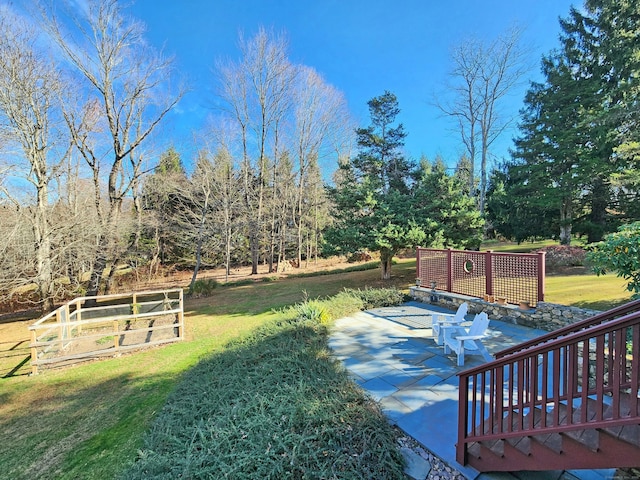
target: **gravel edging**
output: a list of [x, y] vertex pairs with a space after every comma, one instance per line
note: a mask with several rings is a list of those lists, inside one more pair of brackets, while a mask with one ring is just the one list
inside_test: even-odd
[[443, 462], [440, 458], [434, 455], [421, 445], [421, 444], [398, 428], [395, 427], [398, 433], [397, 442], [400, 448], [409, 450], [415, 455], [425, 460], [431, 467], [423, 478], [417, 478], [407, 474], [407, 477], [416, 480], [466, 480], [466, 477], [456, 469]]

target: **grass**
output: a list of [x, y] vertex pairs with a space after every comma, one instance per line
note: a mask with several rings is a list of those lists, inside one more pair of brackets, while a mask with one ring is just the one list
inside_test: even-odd
[[[378, 271], [370, 270], [279, 281], [216, 289], [211, 297], [191, 300], [186, 307], [187, 341], [113, 359], [81, 364], [63, 369], [47, 371], [33, 378], [25, 376], [28, 364], [13, 377], [0, 379], [0, 430], [4, 434], [0, 446], [0, 463], [3, 467], [2, 475], [14, 479], [50, 478], [71, 479], [100, 479], [117, 477], [125, 466], [132, 463], [142, 445], [143, 435], [161, 410], [168, 397], [187, 373], [201, 361], [224, 351], [229, 341], [246, 338], [261, 326], [278, 320], [277, 310], [304, 300], [333, 295], [346, 288], [376, 287], [383, 284]], [[392, 284], [409, 286], [415, 276], [415, 264], [409, 261], [394, 266]], [[25, 321], [23, 333], [17, 335], [28, 336]], [[20, 338], [8, 338], [19, 343]]]
[[[254, 478], [269, 479], [292, 478], [373, 478], [380, 479], [403, 478], [402, 462], [394, 441], [394, 434], [374, 403], [367, 400], [336, 361], [332, 359], [326, 345], [327, 329], [319, 318], [301, 318], [296, 308], [283, 312], [248, 337], [231, 343], [225, 350], [203, 361], [188, 373], [167, 402], [145, 439], [137, 460], [122, 476], [127, 479], [158, 478]], [[315, 302], [324, 305], [327, 315], [331, 316], [330, 302]]]
[[482, 242], [481, 249], [482, 251], [491, 250], [498, 252], [511, 253], [527, 253], [534, 252], [548, 246], [557, 245], [559, 242], [552, 240], [540, 240], [523, 242], [519, 244], [515, 242], [508, 242], [493, 240]]
[[583, 275], [554, 275], [546, 277], [545, 286], [545, 301], [565, 305], [597, 310], [606, 310], [630, 301], [632, 293], [626, 290], [626, 281], [613, 275], [597, 276], [593, 274], [585, 274]]
[[[34, 378], [20, 374], [28, 371], [28, 363], [19, 368], [8, 378], [0, 378], [0, 430], [3, 434], [0, 450], [1, 475], [14, 479], [49, 478], [72, 479], [116, 478], [128, 466], [128, 475], [138, 475], [134, 462], [152, 456], [157, 440], [143, 435], [171, 423], [163, 409], [170, 394], [193, 383], [196, 391], [221, 390], [212, 375], [200, 381], [198, 374], [224, 365], [222, 376], [233, 358], [262, 351], [262, 356], [253, 357], [256, 371], [291, 341], [292, 336], [300, 340], [302, 350], [284, 352], [293, 356], [274, 357], [274, 363], [295, 366], [302, 357], [304, 368], [282, 375], [282, 382], [288, 382], [288, 392], [299, 402], [304, 412], [322, 413], [319, 407], [325, 400], [326, 392], [318, 390], [314, 396], [308, 394], [315, 381], [301, 376], [311, 358], [325, 359], [321, 347], [324, 332], [306, 324], [287, 323], [283, 309], [296, 303], [337, 294], [345, 288], [380, 287], [379, 270], [365, 270], [231, 286], [220, 285], [210, 297], [190, 300], [186, 305], [187, 341], [135, 354], [48, 371]], [[584, 276], [548, 276], [546, 290], [547, 301], [590, 308], [605, 308], [607, 302], [620, 303], [629, 299], [622, 280], [613, 276]], [[235, 399], [239, 407], [247, 408], [251, 399], [251, 410], [272, 415], [277, 405], [264, 402], [269, 399], [257, 391], [246, 389], [253, 384], [240, 381], [248, 395], [239, 397], [235, 387], [223, 392], [226, 403]], [[0, 335], [9, 352], [29, 353], [22, 342], [28, 338], [27, 321], [0, 325]], [[392, 284], [404, 289], [413, 284], [415, 277], [415, 260], [400, 260], [393, 268]], [[20, 355], [0, 358], [0, 372], [9, 372], [19, 365]], [[348, 425], [366, 428], [369, 413], [362, 412]], [[195, 435], [208, 424], [193, 423], [185, 428], [183, 435]], [[203, 440], [194, 443], [202, 452], [212, 444]], [[342, 301], [341, 310], [345, 314], [353, 305], [351, 301]], [[334, 388], [343, 391], [342, 403], [351, 394], [346, 386]], [[312, 430], [295, 430], [298, 441]], [[225, 429], [245, 428], [240, 424], [227, 423]], [[336, 430], [336, 443], [347, 432]], [[281, 347], [269, 351], [271, 339]], [[320, 369], [331, 373], [331, 365], [325, 363]], [[265, 453], [270, 444], [256, 443]], [[171, 402], [180, 401], [180, 394], [173, 394]], [[325, 417], [308, 417], [322, 423]], [[221, 427], [208, 432], [228, 432]], [[192, 450], [194, 463], [200, 454]], [[333, 465], [346, 465], [333, 458]], [[283, 330], [278, 332], [275, 325], [281, 325]], [[344, 385], [337, 378], [334, 385]], [[270, 453], [277, 446], [272, 441]], [[302, 396], [310, 396], [307, 403]]]

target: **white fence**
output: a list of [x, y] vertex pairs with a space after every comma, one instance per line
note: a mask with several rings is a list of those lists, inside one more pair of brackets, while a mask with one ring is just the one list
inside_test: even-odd
[[123, 352], [182, 340], [184, 336], [183, 289], [164, 290], [90, 297], [80, 297], [62, 306], [45, 316], [29, 327], [31, 335], [31, 358], [32, 374], [37, 374], [39, 366], [70, 363], [74, 361], [119, 354]]

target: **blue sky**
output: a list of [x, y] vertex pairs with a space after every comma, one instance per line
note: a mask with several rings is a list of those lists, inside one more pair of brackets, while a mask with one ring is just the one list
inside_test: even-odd
[[[464, 151], [451, 122], [442, 116], [432, 102], [434, 95], [441, 95], [449, 67], [449, 49], [464, 38], [473, 35], [490, 41], [516, 23], [525, 30], [523, 40], [531, 49], [532, 70], [521, 89], [513, 94], [509, 107], [515, 113], [522, 105], [522, 98], [529, 80], [540, 80], [539, 67], [541, 55], [558, 46], [559, 17], [567, 17], [572, 1], [563, 0], [398, 0], [394, 2], [370, 0], [171, 0], [136, 0], [130, 8], [131, 13], [146, 24], [148, 41], [175, 57], [177, 70], [188, 78], [191, 90], [168, 120], [166, 130], [187, 163], [194, 153], [192, 131], [201, 129], [210, 113], [215, 89], [213, 70], [216, 58], [238, 59], [237, 45], [239, 32], [252, 37], [260, 26], [287, 34], [290, 46], [289, 57], [294, 62], [314, 67], [329, 83], [345, 93], [351, 111], [359, 125], [366, 126], [369, 122], [366, 101], [389, 90], [397, 95], [402, 112], [399, 118], [408, 134], [406, 141], [406, 153], [417, 160], [422, 153], [433, 159], [438, 153], [452, 165]], [[507, 132], [493, 153], [498, 157], [506, 156], [514, 132]]]

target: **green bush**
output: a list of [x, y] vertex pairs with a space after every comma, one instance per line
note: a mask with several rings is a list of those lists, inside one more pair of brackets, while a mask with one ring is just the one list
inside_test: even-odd
[[337, 319], [345, 317], [359, 311], [364, 310], [364, 303], [360, 297], [346, 291], [344, 291], [323, 301], [327, 311], [332, 319]]
[[640, 222], [637, 222], [621, 226], [617, 232], [607, 235], [603, 241], [590, 246], [591, 250], [588, 256], [589, 261], [593, 264], [593, 269], [597, 275], [603, 275], [610, 271], [615, 272], [617, 276], [627, 280], [627, 290], [633, 292], [633, 298], [640, 298]]
[[330, 318], [330, 316], [323, 304], [317, 300], [308, 300], [293, 307], [298, 318], [302, 320], [315, 321], [322, 323], [326, 323]]
[[224, 284], [225, 287], [234, 287], [241, 286], [252, 285], [256, 282], [252, 279], [244, 279], [225, 283]]
[[210, 296], [218, 285], [218, 281], [215, 279], [202, 279], [200, 280], [196, 280], [190, 289], [188, 293], [194, 298]]
[[352, 314], [359, 311], [387, 306], [399, 305], [406, 300], [402, 292], [394, 288], [386, 289], [347, 289], [332, 297], [322, 300], [310, 300], [306, 299], [301, 303], [279, 312], [289, 319], [307, 320], [324, 324], [330, 320], [335, 320]]
[[345, 289], [346, 292], [358, 298], [360, 298], [363, 303], [363, 309], [368, 309], [398, 305], [405, 301], [405, 295], [400, 291], [394, 288], [368, 289], [369, 288], [363, 290], [359, 289]]

